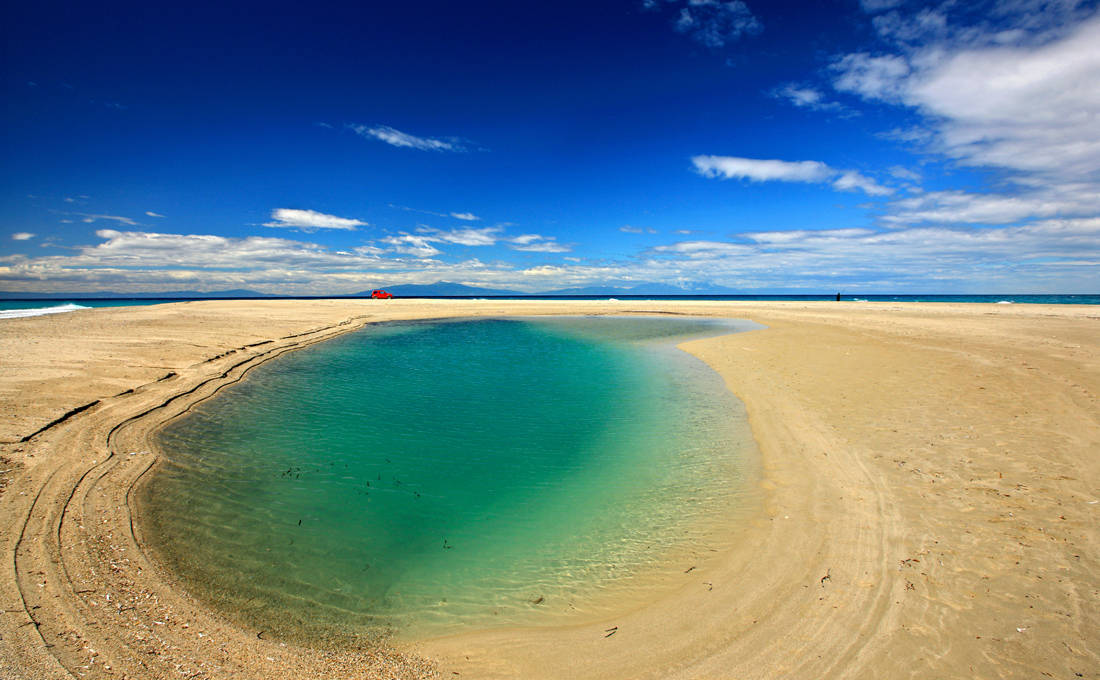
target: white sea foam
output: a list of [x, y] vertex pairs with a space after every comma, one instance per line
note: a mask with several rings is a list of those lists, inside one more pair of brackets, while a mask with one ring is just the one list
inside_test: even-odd
[[89, 309], [90, 307], [69, 303], [50, 307], [16, 309], [0, 310], [0, 319], [16, 318], [70, 312], [82, 309]]
[[998, 301], [997, 304], [1013, 304], [1013, 302], [1012, 301], [1004, 300], [1000, 300], [1002, 301]]

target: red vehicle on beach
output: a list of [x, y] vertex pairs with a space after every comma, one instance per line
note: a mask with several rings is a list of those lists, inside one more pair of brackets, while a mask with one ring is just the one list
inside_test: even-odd
[[392, 299], [393, 295], [384, 290], [380, 289], [372, 290], [371, 297], [373, 299]]

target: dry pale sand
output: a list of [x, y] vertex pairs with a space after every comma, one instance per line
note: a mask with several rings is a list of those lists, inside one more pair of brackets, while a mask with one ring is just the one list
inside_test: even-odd
[[[1094, 307], [856, 303], [440, 302], [212, 302], [102, 309], [0, 322], [0, 481], [0, 677], [260, 678], [397, 677], [547, 678], [1097, 677], [1100, 666], [1100, 403], [1100, 310]], [[144, 554], [130, 494], [156, 460], [148, 441], [157, 426], [272, 357], [373, 321], [475, 315], [648, 312], [752, 318], [768, 329], [688, 343], [682, 347], [710, 364], [746, 404], [764, 467], [762, 503], [750, 520], [728, 527], [735, 548], [696, 564], [668, 565], [683, 586], [661, 599], [608, 619], [569, 627], [475, 633], [394, 649], [366, 640], [336, 640], [331, 649], [295, 647], [234, 626], [188, 597], [179, 583]]]

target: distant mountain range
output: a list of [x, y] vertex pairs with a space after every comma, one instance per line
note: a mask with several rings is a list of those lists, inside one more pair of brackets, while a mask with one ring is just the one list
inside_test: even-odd
[[[713, 286], [687, 289], [661, 283], [643, 283], [630, 287], [594, 286], [560, 289], [534, 293], [525, 293], [520, 291], [472, 286], [451, 282], [442, 281], [431, 284], [401, 284], [382, 287], [396, 297], [477, 296], [513, 296], [536, 295], [542, 296], [633, 295], [720, 295], [739, 294], [735, 290]], [[243, 289], [215, 291], [200, 291], [190, 290], [155, 292], [132, 292], [128, 293], [108, 291], [88, 292], [34, 293], [24, 292], [0, 291], [0, 299], [46, 300], [50, 299], [185, 298], [270, 298], [287, 297]], [[366, 290], [337, 297], [369, 297], [373, 290]]]

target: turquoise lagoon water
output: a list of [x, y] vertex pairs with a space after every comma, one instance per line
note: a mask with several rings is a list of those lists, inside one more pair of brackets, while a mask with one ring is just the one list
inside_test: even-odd
[[674, 318], [555, 318], [383, 324], [326, 342], [270, 362], [167, 427], [158, 438], [164, 461], [141, 495], [144, 531], [157, 553], [192, 593], [250, 625], [287, 638], [384, 628], [401, 636], [437, 635], [500, 625], [534, 625], [601, 616], [684, 583], [684, 570], [729, 542], [728, 524], [752, 493], [755, 457], [742, 406], [708, 367], [673, 346], [678, 340], [757, 327], [752, 323]]

